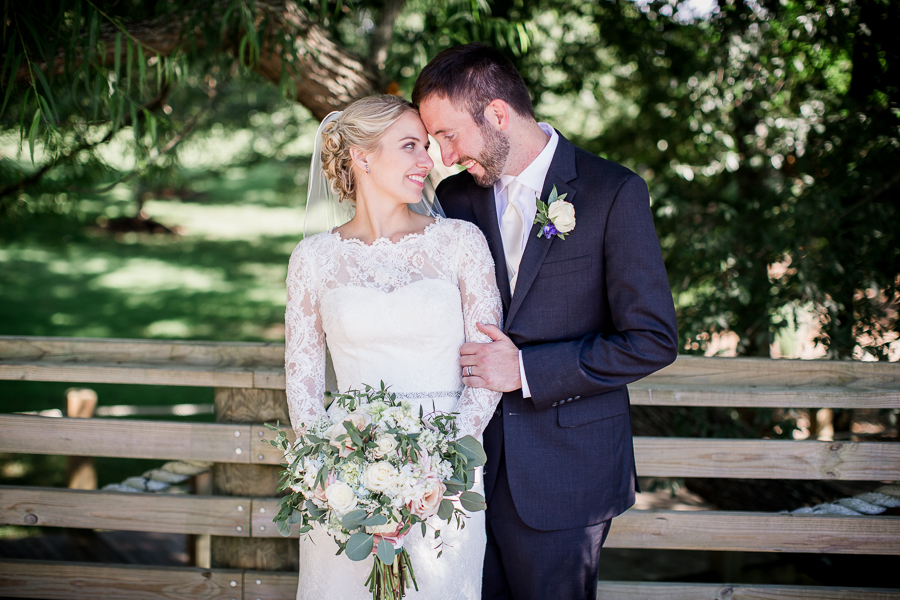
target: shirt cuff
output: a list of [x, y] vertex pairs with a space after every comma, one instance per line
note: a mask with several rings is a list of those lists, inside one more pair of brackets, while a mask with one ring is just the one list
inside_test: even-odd
[[530, 398], [531, 396], [530, 389], [528, 385], [525, 373], [523, 359], [521, 350], [518, 350], [518, 356], [520, 376], [522, 387], [522, 392], [523, 398]]

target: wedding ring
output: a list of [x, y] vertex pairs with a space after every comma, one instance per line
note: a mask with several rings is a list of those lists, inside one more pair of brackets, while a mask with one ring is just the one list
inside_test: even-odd
[[470, 366], [466, 366], [465, 369], [465, 376], [470, 377], [472, 376], [472, 367]]

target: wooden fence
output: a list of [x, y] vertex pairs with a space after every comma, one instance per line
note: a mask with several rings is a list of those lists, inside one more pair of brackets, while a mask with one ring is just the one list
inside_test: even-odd
[[[212, 535], [213, 568], [169, 568], [16, 560], [0, 560], [0, 596], [76, 600], [83, 598], [272, 600], [294, 598], [297, 576], [284, 568], [297, 542], [281, 539], [271, 521], [277, 500], [274, 495], [280, 455], [263, 441], [273, 435], [262, 423], [288, 419], [284, 398], [283, 346], [274, 344], [142, 341], [21, 337], [0, 337], [0, 379], [17, 380], [197, 386], [215, 387], [216, 423], [188, 423], [0, 415], [0, 452], [212, 461], [215, 495], [168, 495], [0, 486], [0, 524], [68, 527]], [[900, 408], [900, 364], [681, 357], [671, 366], [629, 388], [633, 404], [671, 406]], [[900, 555], [900, 517], [713, 511], [631, 510], [615, 519], [606, 547], [886, 555]], [[739, 440], [637, 437], [635, 441], [637, 468], [641, 476], [880, 481], [900, 481], [900, 444], [882, 442]], [[793, 586], [600, 582], [601, 599], [760, 599], [781, 598], [900, 599], [900, 590]]]

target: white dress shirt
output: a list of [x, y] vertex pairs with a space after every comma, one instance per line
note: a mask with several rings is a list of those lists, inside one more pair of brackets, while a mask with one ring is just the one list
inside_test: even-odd
[[[546, 145], [536, 158], [517, 176], [504, 175], [493, 185], [497, 218], [499, 223], [509, 201], [515, 201], [520, 207], [525, 220], [525, 225], [521, 242], [523, 252], [528, 240], [537, 211], [536, 200], [541, 192], [554, 155], [558, 145], [559, 137], [557, 133], [549, 124], [540, 122], [539, 126], [550, 138]], [[531, 397], [530, 391], [525, 374], [521, 349], [518, 354], [523, 397], [527, 398]], [[512, 199], [507, 197], [507, 185], [514, 180], [522, 184], [517, 198]]]

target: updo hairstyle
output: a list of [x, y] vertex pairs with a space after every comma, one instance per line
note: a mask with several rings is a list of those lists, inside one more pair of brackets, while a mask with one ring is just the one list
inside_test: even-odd
[[321, 156], [323, 169], [333, 192], [339, 195], [341, 201], [356, 201], [356, 180], [351, 168], [353, 164], [350, 151], [354, 147], [368, 153], [375, 151], [378, 143], [388, 128], [401, 118], [406, 111], [418, 114], [412, 104], [400, 97], [389, 95], [377, 95], [361, 99], [348, 106], [337, 119], [326, 125], [322, 132]]

